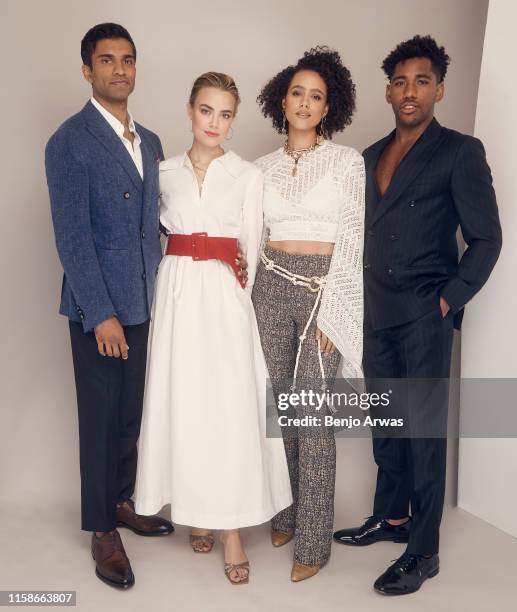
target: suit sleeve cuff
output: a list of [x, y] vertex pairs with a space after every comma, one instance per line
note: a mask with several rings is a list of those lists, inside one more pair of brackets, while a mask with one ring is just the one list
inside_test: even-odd
[[455, 314], [460, 311], [468, 300], [465, 296], [465, 289], [463, 281], [457, 277], [454, 277], [444, 286], [440, 292], [440, 296], [444, 298], [449, 306], [452, 313]]
[[109, 311], [99, 312], [95, 313], [95, 315], [89, 316], [82, 312], [80, 313], [84, 334], [94, 330], [97, 325], [110, 318], [117, 315], [111, 308]]

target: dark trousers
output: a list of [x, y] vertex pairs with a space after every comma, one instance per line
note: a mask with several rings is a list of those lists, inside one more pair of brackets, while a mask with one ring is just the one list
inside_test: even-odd
[[[433, 554], [438, 552], [439, 542], [439, 528], [442, 516], [445, 488], [447, 435], [439, 437], [419, 437], [411, 434], [410, 437], [373, 437], [373, 450], [378, 472], [373, 514], [378, 517], [396, 519], [408, 516], [410, 503], [413, 518], [407, 552], [413, 554]], [[432, 411], [437, 412], [435, 422], [446, 421], [448, 405], [448, 385], [442, 382], [449, 377], [453, 334], [453, 316], [450, 312], [443, 319], [438, 304], [436, 309], [420, 318], [407, 324], [377, 331], [365, 329], [363, 366], [366, 379], [442, 379], [429, 382], [435, 387], [423, 394], [409, 392], [405, 397], [407, 404], [402, 410], [417, 426], [408, 433], [418, 431], [419, 413]], [[408, 389], [412, 388], [411, 380], [407, 380]], [[421, 424], [428, 416], [422, 415]], [[414, 388], [421, 389], [417, 382]]]
[[94, 332], [84, 333], [81, 324], [69, 321], [76, 387], [79, 422], [81, 489], [82, 530], [89, 531], [110, 531], [116, 527], [116, 504], [129, 498], [133, 494], [136, 475], [137, 445], [140, 429], [145, 378], [149, 321], [137, 325], [123, 327], [129, 350], [127, 360], [99, 355]]

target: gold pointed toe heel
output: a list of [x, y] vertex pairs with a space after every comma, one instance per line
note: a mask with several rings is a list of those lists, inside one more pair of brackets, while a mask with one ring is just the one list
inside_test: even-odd
[[[249, 561], [245, 561], [237, 564], [227, 563], [224, 564], [224, 571], [226, 576], [231, 584], [235, 585], [246, 584], [249, 582], [249, 572], [250, 568]], [[247, 570], [245, 578], [234, 580], [231, 576], [231, 572], [237, 569], [243, 569]]]
[[307, 565], [294, 562], [291, 573], [291, 581], [298, 582], [309, 578], [313, 576], [318, 573], [322, 566], [323, 565]]
[[271, 542], [274, 547], [280, 547], [286, 544], [293, 539], [294, 535], [294, 531], [290, 530], [289, 531], [275, 530], [271, 530]]

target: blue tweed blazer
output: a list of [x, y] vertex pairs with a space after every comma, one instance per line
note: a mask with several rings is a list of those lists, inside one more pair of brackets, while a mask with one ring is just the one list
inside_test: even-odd
[[160, 139], [153, 133], [136, 123], [141, 140], [144, 181], [140, 176], [134, 162], [115, 132], [89, 100], [81, 111], [64, 122], [48, 141], [45, 152], [45, 162], [57, 251], [64, 270], [59, 312], [74, 321], [82, 322], [84, 332], [90, 331], [99, 323], [115, 314], [122, 325], [135, 325], [146, 321], [150, 316], [155, 277], [162, 255], [159, 237], [159, 192], [158, 165], [163, 156]]

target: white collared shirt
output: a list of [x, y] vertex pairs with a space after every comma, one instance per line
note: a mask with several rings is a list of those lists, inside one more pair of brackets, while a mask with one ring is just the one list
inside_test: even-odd
[[141, 142], [140, 136], [136, 130], [133, 119], [129, 111], [127, 111], [129, 122], [129, 129], [134, 135], [134, 139], [133, 143], [128, 139], [124, 137], [124, 125], [111, 113], [106, 109], [92, 96], [91, 101], [94, 106], [106, 120], [118, 136], [133, 160], [138, 171], [143, 181], [143, 166], [141, 148], [140, 146]]
[[[263, 220], [262, 207], [262, 173], [258, 168], [232, 151], [227, 151], [223, 155], [212, 160], [209, 165], [200, 191], [194, 169], [188, 154], [184, 153], [168, 159], [159, 165], [160, 199], [160, 222], [170, 234], [189, 234], [206, 232], [209, 236], [237, 238], [248, 263], [248, 276], [247, 291], [251, 292], [257, 267]], [[202, 266], [195, 264], [193, 274], [200, 274]], [[194, 261], [183, 256], [183, 260]]]

